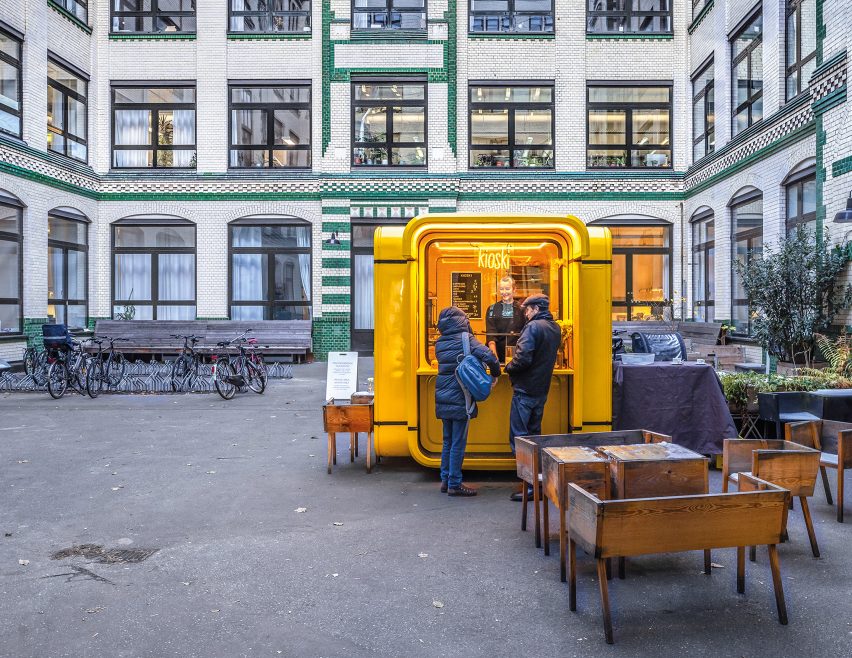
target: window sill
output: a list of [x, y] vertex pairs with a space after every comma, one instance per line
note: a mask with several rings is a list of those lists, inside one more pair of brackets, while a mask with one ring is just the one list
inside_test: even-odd
[[555, 171], [555, 166], [538, 166], [516, 167], [487, 167], [483, 166], [481, 167], [469, 167], [467, 172], [474, 173], [482, 173], [500, 175], [507, 175], [516, 174], [519, 172], [539, 172], [544, 171], [548, 172]]
[[61, 152], [55, 151], [48, 148], [47, 151], [50, 155], [56, 156], [62, 160], [71, 164], [76, 164], [81, 165], [88, 166], [88, 159], [84, 160], [79, 159], [65, 154]]
[[310, 40], [313, 35], [311, 31], [305, 32], [279, 33], [235, 33], [231, 32], [227, 33], [227, 39], [236, 41], [241, 40]]
[[473, 40], [488, 40], [493, 39], [498, 40], [502, 39], [533, 40], [555, 40], [555, 33], [494, 33], [468, 32], [468, 39]]
[[586, 33], [586, 40], [673, 40], [674, 36], [672, 33], [650, 34], [631, 33], [607, 34]]
[[7, 332], [0, 332], [0, 343], [16, 342], [27, 341], [27, 337], [24, 333]]
[[77, 17], [72, 14], [62, 7], [51, 0], [48, 0], [48, 6], [61, 15], [87, 34], [91, 35], [93, 30], [90, 26]]
[[136, 40], [196, 40], [196, 33], [109, 33], [109, 40], [113, 41]]
[[373, 41], [380, 42], [420, 40], [425, 41], [429, 38], [426, 30], [398, 30], [376, 29], [374, 30], [351, 30], [350, 35], [350, 41]]

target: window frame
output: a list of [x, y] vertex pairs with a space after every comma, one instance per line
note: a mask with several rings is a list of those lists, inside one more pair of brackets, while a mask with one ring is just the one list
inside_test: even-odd
[[[307, 308], [309, 319], [313, 320], [313, 304], [315, 288], [313, 281], [313, 255], [314, 237], [311, 224], [305, 220], [295, 217], [282, 217], [278, 219], [268, 219], [246, 217], [228, 223], [228, 317], [231, 318], [233, 314], [232, 310], [234, 306], [264, 306], [264, 316], [268, 315], [271, 320], [276, 306], [295, 306]], [[275, 254], [309, 255], [311, 289], [308, 300], [304, 301], [276, 300], [274, 294]], [[238, 254], [267, 254], [267, 274], [269, 283], [268, 298], [264, 300], [233, 300], [233, 284], [234, 266], [233, 257]], [[233, 229], [245, 227], [268, 227], [271, 226], [291, 226], [308, 229], [310, 244], [306, 247], [266, 247], [262, 246], [234, 247]]]
[[[69, 304], [85, 306], [85, 316], [88, 323], [89, 253], [89, 220], [81, 215], [77, 216], [60, 210], [53, 210], [48, 213], [48, 222], [53, 218], [78, 223], [84, 226], [84, 244], [63, 241], [50, 238], [48, 233], [48, 260], [50, 248], [62, 250], [62, 275], [63, 288], [67, 295], [63, 298], [48, 298], [47, 305], [65, 306], [65, 323], [68, 327], [68, 308]], [[84, 295], [82, 299], [68, 297], [67, 293], [69, 289], [68, 282], [68, 254], [69, 250], [86, 254], [84, 273]]]
[[17, 117], [18, 123], [18, 128], [17, 132], [13, 132], [0, 128], [0, 134], [10, 135], [19, 139], [22, 139], [23, 90], [23, 71], [22, 67], [23, 59], [23, 35], [17, 32], [6, 28], [5, 24], [0, 21], [0, 32], [7, 38], [17, 43], [17, 60], [0, 50], [0, 60], [17, 69], [17, 96], [18, 108], [16, 110], [2, 104], [2, 111], [10, 115]]
[[[586, 35], [610, 36], [629, 35], [673, 35], [673, 0], [667, 0], [669, 9], [665, 11], [658, 11], [634, 9], [634, 0], [624, 0], [624, 10], [598, 10], [590, 7], [595, 0], [586, 0]], [[634, 17], [669, 17], [669, 29], [664, 31], [645, 31], [628, 29]], [[627, 30], [611, 32], [604, 30], [591, 30], [591, 20], [595, 18], [603, 19], [623, 16]]]
[[[751, 87], [754, 83], [753, 72], [753, 54], [755, 50], [763, 45], [762, 0], [755, 8], [747, 14], [734, 30], [729, 37], [729, 51], [731, 55], [731, 79], [732, 137], [737, 135], [763, 119], [763, 111], [761, 111], [761, 118], [756, 120], [753, 117], [753, 109], [758, 100], [762, 100], [764, 95], [763, 79], [761, 79], [760, 91], [753, 95], [751, 93]], [[743, 60], [747, 60], [749, 92], [748, 100], [737, 106], [737, 82], [736, 71], [738, 66]], [[761, 21], [760, 35], [756, 38], [738, 55], [734, 56], [735, 44], [738, 38], [750, 28], [757, 20]], [[737, 130], [737, 118], [743, 111], [747, 111], [747, 125], [741, 130]], [[763, 71], [763, 53], [761, 49], [761, 68]]]
[[692, 18], [695, 19], [696, 17], [707, 3], [710, 0], [692, 0]]
[[[149, 306], [153, 309], [151, 320], [157, 320], [157, 311], [159, 306], [193, 306], [197, 318], [198, 298], [198, 231], [196, 223], [182, 219], [151, 218], [126, 218], [110, 223], [110, 244], [111, 296], [110, 317], [114, 317], [116, 305]], [[195, 280], [195, 298], [191, 300], [167, 300], [167, 303], [159, 303], [159, 258], [160, 254], [192, 254], [194, 258]], [[195, 243], [193, 247], [116, 247], [116, 229], [129, 226], [192, 227], [195, 234]], [[117, 254], [149, 254], [151, 258], [151, 298], [147, 300], [116, 299], [116, 258]]]
[[[428, 109], [429, 97], [428, 81], [423, 77], [411, 78], [379, 78], [372, 77], [368, 78], [352, 78], [350, 86], [350, 167], [358, 169], [403, 169], [422, 170], [428, 168], [428, 131], [429, 113]], [[392, 141], [393, 129], [393, 116], [392, 107], [422, 107], [424, 111], [424, 137], [423, 142], [408, 142], [396, 143]], [[385, 142], [359, 142], [355, 140], [356, 112], [356, 107], [387, 107], [387, 126]], [[378, 100], [372, 101], [356, 100], [355, 93], [356, 87], [362, 84], [405, 84], [422, 85], [424, 92], [423, 99], [399, 100]], [[419, 165], [393, 165], [392, 160], [392, 148], [422, 148], [424, 152], [424, 163]], [[368, 164], [355, 162], [355, 149], [379, 148], [383, 146], [386, 150], [388, 155], [388, 164]]]
[[[313, 4], [312, 0], [303, 0], [307, 5], [307, 9], [297, 10], [289, 10], [275, 11], [271, 2], [266, 10], [233, 10], [232, 0], [227, 0], [228, 6], [228, 35], [257, 34], [312, 34], [312, 18]], [[290, 30], [234, 30], [232, 24], [233, 19], [238, 18], [267, 17], [271, 26], [276, 16], [304, 16], [306, 20], [305, 29], [301, 30], [294, 29]]]
[[[428, 4], [427, 0], [421, 0], [422, 4], [421, 8], [411, 7], [404, 7], [398, 8], [394, 7], [395, 0], [384, 0], [384, 10], [380, 7], [356, 7], [356, 0], [350, 0], [350, 28], [353, 32], [360, 33], [392, 33], [402, 30], [408, 32], [426, 32], [428, 21]], [[412, 28], [392, 27], [390, 20], [382, 27], [355, 27], [355, 20], [356, 14], [377, 14], [384, 13], [390, 19], [393, 13], [401, 13], [410, 14], [419, 13], [423, 15], [423, 25], [419, 28]]]
[[16, 243], [18, 248], [18, 294], [17, 298], [12, 297], [0, 298], [0, 305], [16, 305], [18, 309], [18, 323], [17, 330], [7, 331], [0, 327], [0, 336], [17, 336], [23, 334], [23, 324], [24, 270], [23, 263], [24, 259], [23, 246], [23, 205], [16, 199], [0, 194], [0, 206], [13, 209], [16, 213], [18, 230], [16, 234], [0, 231], [0, 241]]
[[[806, 2], [811, 2], [815, 0], [786, 0], [785, 15], [785, 42], [784, 46], [785, 56], [785, 79], [784, 84], [786, 101], [790, 101], [809, 87], [809, 82], [802, 79], [803, 68], [817, 57], [817, 48], [803, 58], [802, 53], [802, 5]], [[796, 61], [792, 63], [786, 59], [789, 53], [788, 46], [791, 35], [789, 29], [789, 19], [792, 14], [797, 14], [795, 38], [796, 42]], [[792, 75], [796, 75], [797, 87], [796, 92], [790, 95], [787, 84]]]
[[[52, 153], [58, 153], [66, 157], [87, 164], [89, 151], [88, 144], [88, 96], [90, 77], [52, 53], [48, 53], [49, 62], [82, 81], [85, 92], [81, 94], [50, 78], [48, 73], [47, 81], [48, 87], [53, 87], [56, 92], [62, 94], [62, 109], [64, 116], [65, 129], [52, 129], [48, 118], [47, 132], [59, 135], [64, 139], [63, 151], [51, 149], [48, 144], [48, 150]], [[82, 104], [85, 112], [84, 124], [84, 133], [83, 137], [76, 135], [70, 137], [68, 132], [69, 98], [73, 98]], [[68, 139], [74, 142], [84, 146], [86, 150], [86, 157], [81, 159], [69, 154]]]
[[[312, 107], [313, 97], [311, 80], [255, 81], [237, 81], [228, 82], [228, 168], [237, 171], [300, 170], [311, 170], [313, 163], [312, 153], [313, 145], [313, 116]], [[274, 111], [288, 109], [307, 110], [309, 114], [308, 143], [291, 146], [274, 144]], [[233, 111], [242, 109], [249, 110], [264, 110], [267, 114], [267, 140], [266, 147], [261, 149], [259, 145], [233, 145]], [[274, 150], [308, 151], [308, 162], [307, 166], [283, 167], [275, 167], [271, 166], [257, 167], [235, 166], [231, 164], [231, 154], [236, 150], [267, 151], [268, 161], [272, 162], [272, 154]], [[299, 87], [308, 89], [308, 101], [299, 103], [237, 103], [233, 101], [232, 90], [246, 87], [259, 88]]]
[[[731, 309], [731, 320], [736, 328], [731, 335], [743, 337], [751, 336], [752, 323], [749, 311], [750, 305], [750, 300], [746, 298], [739, 298], [735, 296], [736, 291], [738, 274], [736, 268], [738, 242], [745, 241], [747, 246], [746, 253], [750, 255], [753, 251], [753, 242], [758, 236], [761, 240], [761, 251], [763, 247], [763, 221], [765, 217], [765, 208], [761, 205], [761, 226], [740, 232], [737, 229], [736, 213], [738, 208], [759, 200], [763, 204], [764, 196], [761, 190], [750, 190], [735, 197], [729, 202], [728, 207], [730, 212], [731, 264], [731, 283], [730, 287]], [[738, 320], [735, 316], [735, 307], [745, 307], [747, 319], [746, 324], [746, 331], [743, 331]]]
[[[54, 2], [62, 9], [88, 26], [89, 13], [88, 0], [51, 0]], [[76, 6], [83, 9], [84, 16], [82, 18], [75, 10]]]
[[[799, 172], [798, 172], [784, 181], [785, 214], [785, 235], [788, 239], [794, 230], [803, 225], [816, 222], [817, 218], [816, 208], [811, 212], [803, 213], [804, 199], [804, 184], [812, 182], [816, 183], [816, 171], [815, 167], [809, 167]], [[796, 215], [790, 216], [789, 191], [795, 188], [797, 196], [798, 206]]]
[[[673, 97], [673, 81], [633, 81], [629, 80], [607, 81], [587, 80], [586, 85], [586, 169], [595, 171], [604, 170], [631, 170], [635, 171], [658, 170], [673, 170], [675, 151], [673, 142], [674, 128]], [[644, 110], [663, 109], [662, 105], [657, 103], [591, 103], [590, 98], [590, 89], [599, 87], [624, 88], [663, 87], [668, 88], [669, 98], [666, 106], [669, 118], [669, 142], [668, 146], [649, 144], [640, 149], [632, 143], [633, 123], [632, 119], [634, 110]], [[590, 111], [595, 110], [611, 110], [625, 110], [625, 142], [624, 149], [626, 157], [625, 166], [590, 166], [589, 161], [589, 150], [617, 150], [621, 145], [611, 144], [591, 144], [590, 139]], [[653, 149], [670, 151], [669, 165], [657, 167], [632, 167], [632, 151], [637, 150], [655, 150]]]
[[[711, 297], [710, 285], [711, 279], [715, 284], [715, 213], [711, 210], [707, 210], [693, 216], [690, 221], [691, 229], [693, 268], [692, 295], [692, 314], [695, 321], [715, 322], [715, 286]], [[697, 292], [697, 283], [694, 275], [696, 258], [700, 258], [704, 279], [704, 284], [700, 300]], [[714, 239], [696, 243], [696, 234], [702, 224], [708, 227], [713, 225], [714, 233]], [[712, 272], [709, 268], [708, 255], [711, 248], [714, 253], [714, 267]], [[701, 307], [705, 309], [703, 318], [697, 318], [696, 307]], [[708, 312], [713, 309], [712, 315]]]
[[[468, 148], [467, 169], [472, 170], [494, 171], [511, 170], [555, 170], [556, 148], [555, 139], [556, 131], [555, 118], [556, 114], [555, 81], [513, 80], [506, 81], [492, 80], [482, 81], [470, 80], [468, 84]], [[515, 123], [514, 119], [516, 110], [535, 110], [538, 109], [549, 109], [551, 114], [551, 145], [525, 145], [529, 148], [552, 150], [551, 165], [518, 167], [514, 166], [515, 151], [523, 149], [515, 141]], [[501, 147], [494, 147], [473, 143], [473, 112], [477, 109], [508, 109], [508, 131], [505, 149], [509, 151], [509, 167], [487, 166], [472, 166], [471, 161], [471, 153], [476, 150], [496, 150]], [[508, 88], [527, 87], [550, 87], [552, 100], [548, 103], [503, 101], [499, 102], [475, 102], [470, 100], [472, 89], [478, 87]]]
[[[521, 10], [515, 10], [516, 0], [506, 0], [508, 9], [504, 12], [493, 10], [474, 10], [474, 0], [468, 0], [468, 33], [472, 35], [510, 34], [517, 35], [549, 35], [555, 33], [555, 0], [550, 0], [551, 6], [549, 12]], [[549, 15], [551, 20], [550, 29], [534, 30], [515, 30], [510, 28], [515, 24], [514, 19], [518, 16], [543, 16]], [[501, 29], [495, 30], [475, 29], [473, 24], [476, 17], [481, 16], [494, 16], [498, 14], [502, 18], [508, 17], [510, 29], [505, 30]]]
[[[197, 160], [198, 139], [197, 88], [195, 81], [165, 81], [123, 82], [110, 84], [111, 127], [110, 169], [115, 170], [166, 170], [179, 170], [188, 171], [195, 170], [198, 166], [176, 167], [158, 166], [157, 161], [158, 151], [194, 151]], [[194, 127], [195, 139], [193, 145], [162, 145], [158, 143], [159, 110], [190, 109], [196, 114]], [[146, 145], [116, 145], [116, 109], [145, 109], [152, 113], [151, 141]], [[195, 91], [195, 99], [193, 103], [127, 103], [115, 104], [115, 93], [117, 89], [131, 89], [159, 89], [190, 88]], [[122, 150], [131, 151], [152, 151], [152, 166], [115, 166], [115, 153]]]
[[[114, 35], [133, 34], [197, 34], [197, 21], [194, 29], [190, 30], [160, 31], [154, 30], [157, 20], [161, 17], [165, 16], [197, 19], [197, 6], [195, 9], [186, 11], [172, 11], [159, 9], [159, 0], [150, 0], [152, 9], [135, 11], [131, 10], [118, 10], [115, 8], [116, 4], [116, 0], [110, 0], [110, 28], [109, 33]], [[149, 17], [152, 19], [152, 31], [136, 30], [120, 30], [118, 31], [114, 29], [116, 18], [142, 19]]]
[[[692, 146], [692, 161], [694, 162], [710, 154], [715, 151], [715, 73], [714, 58], [711, 54], [709, 59], [701, 65], [691, 78], [691, 82], [693, 94], [692, 101], [693, 114], [692, 119], [693, 123]], [[704, 131], [700, 134], [696, 134], [694, 119], [695, 106], [699, 102], [703, 104], [704, 124]], [[708, 82], [697, 92], [695, 86], [708, 70], [713, 74]], [[709, 107], [708, 97], [709, 91], [713, 91], [713, 103], [714, 109], [712, 115], [713, 121], [711, 129], [709, 119], [711, 115]], [[695, 158], [695, 147], [703, 142], [704, 152], [701, 158]], [[711, 146], [710, 140], [712, 136], [713, 142]]]

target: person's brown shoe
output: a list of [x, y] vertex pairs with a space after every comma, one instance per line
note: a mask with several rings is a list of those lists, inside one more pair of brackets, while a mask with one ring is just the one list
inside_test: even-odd
[[443, 480], [440, 489], [441, 493], [447, 493], [448, 491], [448, 482], [445, 480]]
[[476, 496], [478, 492], [475, 488], [468, 487], [463, 484], [456, 488], [448, 488], [448, 496], [460, 496], [467, 497]]

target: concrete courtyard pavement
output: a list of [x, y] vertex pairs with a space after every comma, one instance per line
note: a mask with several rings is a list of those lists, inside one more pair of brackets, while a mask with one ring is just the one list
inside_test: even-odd
[[[578, 614], [568, 612], [568, 587], [559, 581], [558, 549], [548, 559], [519, 528], [520, 505], [506, 499], [514, 481], [510, 474], [467, 473], [466, 481], [480, 486], [478, 498], [452, 499], [438, 493], [437, 473], [402, 459], [386, 459], [368, 476], [361, 458], [352, 466], [342, 441], [334, 475], [325, 474], [326, 446], [321, 420], [325, 367], [316, 364], [294, 367], [295, 379], [271, 382], [265, 395], [241, 394], [228, 403], [214, 394], [148, 395], [103, 395], [95, 401], [72, 394], [56, 402], [44, 394], [0, 394], [0, 656], [99, 656], [779, 656], [792, 652], [820, 656], [852, 655], [852, 564], [849, 553], [852, 524], [838, 525], [819, 491], [811, 504], [823, 558], [813, 559], [798, 506], [790, 515], [790, 542], [779, 547], [790, 625], [778, 625], [765, 548], [747, 568], [746, 596], [735, 593], [735, 550], [715, 551], [713, 575], [703, 576], [701, 553], [654, 556], [630, 560], [627, 580], [611, 582], [616, 645], [605, 645], [593, 562], [579, 555]], [[98, 545], [81, 555], [50, 559], [57, 551], [85, 544]], [[711, 489], [720, 490], [719, 472], [711, 472]]]

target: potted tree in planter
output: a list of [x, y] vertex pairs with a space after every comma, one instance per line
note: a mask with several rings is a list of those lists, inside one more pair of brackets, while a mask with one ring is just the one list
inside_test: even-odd
[[846, 245], [831, 246], [827, 232], [820, 241], [809, 231], [801, 227], [775, 250], [767, 249], [761, 258], [750, 259], [745, 263], [737, 262], [736, 266], [749, 300], [753, 319], [753, 337], [773, 356], [782, 362], [791, 362], [794, 369], [799, 366], [811, 367], [815, 349], [816, 335], [830, 329], [837, 312], [850, 306], [852, 302], [852, 286], [842, 285], [839, 280], [848, 260]]

